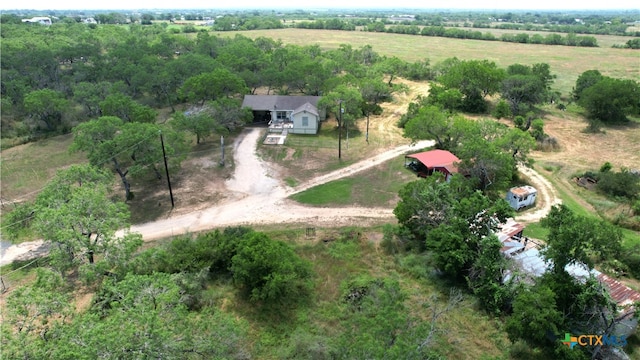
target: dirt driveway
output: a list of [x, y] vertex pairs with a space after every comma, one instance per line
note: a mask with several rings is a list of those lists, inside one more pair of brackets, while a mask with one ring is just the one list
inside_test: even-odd
[[287, 188], [280, 179], [276, 171], [267, 166], [256, 154], [256, 145], [264, 129], [247, 129], [237, 138], [234, 148], [234, 157], [237, 161], [234, 176], [226, 182], [227, 190], [234, 193], [228, 201], [201, 211], [139, 225], [132, 226], [131, 231], [141, 233], [146, 241], [185, 233], [205, 231], [214, 228], [236, 225], [293, 223], [305, 223], [316, 226], [342, 226], [355, 223], [364, 224], [385, 220], [393, 221], [392, 208], [373, 208], [351, 207], [327, 208], [307, 207], [287, 199], [291, 195], [322, 184], [348, 176], [373, 167], [398, 156], [412, 149], [418, 149], [433, 145], [432, 141], [423, 141], [413, 145], [407, 144], [391, 149], [366, 160], [318, 177], [292, 188]]
[[[188, 207], [163, 219], [132, 226], [131, 231], [139, 233], [148, 241], [182, 234], [199, 232], [221, 227], [237, 225], [299, 224], [303, 226], [338, 227], [356, 224], [363, 226], [395, 221], [391, 208], [340, 207], [336, 208], [320, 207], [307, 207], [287, 199], [291, 195], [328, 182], [346, 177], [376, 166], [412, 150], [433, 146], [433, 141], [422, 141], [412, 145], [406, 139], [406, 144], [392, 148], [349, 166], [311, 179], [292, 188], [284, 184], [277, 168], [261, 160], [256, 153], [256, 147], [264, 129], [247, 128], [234, 140], [233, 151], [235, 166], [233, 176], [222, 184], [215, 185], [225, 193], [219, 202], [196, 210]], [[428, 93], [428, 85], [405, 81], [410, 90], [398, 95], [398, 100], [384, 109], [386, 115], [376, 121], [378, 132], [390, 138], [381, 142], [381, 149], [403, 137], [395, 124], [415, 95]], [[516, 220], [524, 222], [533, 222], [545, 217], [552, 205], [560, 202], [551, 184], [534, 170], [524, 168], [520, 170], [539, 191], [541, 207], [518, 216]], [[48, 245], [40, 240], [12, 246], [1, 251], [0, 266], [18, 259], [23, 260], [46, 253]], [[194, 193], [201, 194], [204, 190], [201, 184], [194, 184]]]
[[[293, 188], [287, 188], [275, 172], [256, 155], [256, 145], [264, 129], [252, 128], [245, 130], [236, 140], [234, 147], [234, 156], [236, 163], [234, 176], [225, 183], [229, 195], [224, 202], [206, 209], [151, 222], [132, 226], [130, 230], [142, 234], [145, 241], [149, 241], [182, 234], [199, 232], [221, 227], [239, 225], [291, 224], [296, 223], [322, 227], [338, 227], [356, 224], [362, 226], [395, 221], [391, 208], [340, 207], [336, 208], [322, 207], [306, 207], [286, 198], [291, 195], [328, 182], [352, 175], [383, 163], [411, 150], [433, 146], [433, 141], [422, 141], [415, 144], [408, 143], [383, 152], [373, 157], [346, 167], [312, 179]], [[537, 221], [548, 213], [551, 206], [559, 201], [550, 183], [532, 169], [520, 169], [539, 191], [543, 206], [535, 211], [521, 215], [516, 220], [526, 222]], [[47, 244], [40, 241], [17, 244], [5, 250], [0, 261], [0, 265], [5, 265], [17, 259], [21, 260], [41, 255], [46, 252]]]
[[[172, 236], [209, 230], [215, 228], [237, 225], [298, 223], [324, 227], [339, 227], [356, 223], [363, 226], [386, 221], [394, 221], [394, 216], [391, 208], [374, 208], [352, 207], [328, 208], [306, 207], [287, 199], [288, 196], [325, 183], [355, 174], [361, 171], [371, 168], [411, 150], [432, 146], [433, 141], [423, 141], [413, 144], [402, 145], [352, 165], [318, 177], [292, 188], [286, 188], [276, 172], [264, 163], [256, 154], [256, 145], [264, 130], [259, 128], [250, 128], [244, 130], [234, 144], [235, 171], [233, 177], [225, 182], [228, 194], [223, 202], [206, 209], [133, 226], [129, 230], [142, 234], [145, 241], [149, 241]], [[4, 251], [0, 260], [0, 265], [5, 265], [17, 259], [26, 259], [46, 253], [47, 244], [40, 241], [34, 241], [12, 246]]]

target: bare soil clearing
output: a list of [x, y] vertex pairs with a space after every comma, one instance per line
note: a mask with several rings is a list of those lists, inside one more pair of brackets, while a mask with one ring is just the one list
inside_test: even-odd
[[634, 123], [624, 126], [606, 127], [599, 133], [594, 134], [583, 132], [587, 125], [586, 121], [577, 118], [568, 113], [566, 116], [551, 114], [544, 117], [544, 132], [551, 136], [559, 139], [561, 150], [554, 152], [534, 152], [533, 156], [536, 160], [564, 166], [576, 170], [598, 170], [602, 164], [608, 161], [616, 168], [624, 167], [629, 168], [640, 168], [640, 126]]

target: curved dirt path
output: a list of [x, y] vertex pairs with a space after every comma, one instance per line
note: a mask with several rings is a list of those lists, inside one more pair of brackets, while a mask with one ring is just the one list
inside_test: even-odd
[[130, 231], [141, 233], [146, 241], [186, 233], [203, 231], [225, 226], [259, 224], [304, 223], [327, 226], [341, 226], [355, 222], [360, 223], [366, 219], [393, 219], [392, 209], [353, 207], [327, 208], [307, 207], [287, 199], [291, 195], [328, 182], [352, 175], [380, 164], [413, 149], [418, 149], [434, 145], [432, 141], [424, 141], [411, 145], [402, 145], [370, 158], [313, 179], [294, 188], [286, 189], [275, 173], [255, 154], [256, 144], [261, 137], [262, 129], [245, 129], [234, 147], [234, 157], [236, 161], [236, 167], [233, 178], [226, 182], [228, 190], [240, 193], [240, 199], [220, 204], [207, 209], [180, 216], [132, 226]]
[[[386, 219], [392, 221], [394, 216], [391, 208], [337, 207], [306, 207], [286, 198], [313, 187], [346, 177], [376, 166], [412, 150], [433, 146], [433, 141], [423, 141], [399, 146], [362, 161], [312, 179], [293, 188], [288, 188], [278, 179], [278, 174], [258, 157], [255, 150], [262, 133], [260, 128], [247, 129], [236, 140], [234, 147], [234, 156], [236, 163], [234, 176], [225, 183], [227, 189], [235, 195], [225, 202], [203, 210], [142, 224], [133, 225], [129, 231], [142, 234], [145, 241], [149, 241], [182, 234], [199, 232], [221, 227], [240, 225], [259, 225], [289, 223], [303, 223], [311, 226], [338, 227], [356, 223], [363, 226], [379, 222]], [[543, 177], [532, 169], [521, 167], [520, 171], [527, 176], [538, 190], [544, 207], [515, 217], [517, 221], [526, 222], [536, 221], [547, 215], [552, 205], [560, 202], [551, 184]], [[15, 245], [4, 250], [0, 259], [0, 265], [4, 265], [16, 260], [23, 260], [46, 254], [48, 247], [42, 240]]]
[[[233, 177], [225, 183], [228, 190], [234, 193], [230, 200], [207, 209], [142, 224], [133, 225], [129, 231], [142, 234], [145, 241], [149, 241], [172, 236], [209, 230], [215, 228], [237, 225], [295, 223], [307, 223], [314, 226], [343, 226], [355, 223], [363, 225], [378, 222], [382, 219], [394, 219], [391, 208], [374, 208], [352, 207], [329, 208], [307, 207], [287, 199], [291, 195], [328, 182], [352, 175], [378, 165], [411, 150], [433, 146], [433, 141], [423, 141], [413, 144], [401, 145], [370, 158], [313, 179], [294, 188], [286, 189], [276, 173], [256, 155], [256, 145], [261, 136], [262, 130], [257, 128], [245, 130], [234, 142], [234, 155], [236, 166]], [[4, 265], [16, 260], [22, 260], [45, 254], [48, 244], [41, 241], [33, 241], [12, 246], [5, 250], [0, 260], [0, 265]]]
[[[141, 233], [145, 241], [149, 241], [182, 234], [204, 231], [215, 228], [237, 225], [294, 223], [307, 224], [311, 226], [334, 227], [356, 224], [364, 226], [385, 220], [394, 221], [392, 209], [384, 208], [342, 207], [334, 208], [307, 207], [286, 198], [292, 195], [322, 184], [349, 176], [373, 167], [410, 151], [433, 146], [433, 141], [422, 141], [415, 144], [401, 145], [351, 165], [309, 180], [293, 188], [286, 187], [280, 179], [278, 172], [260, 159], [256, 153], [256, 146], [262, 135], [261, 129], [246, 129], [234, 142], [233, 153], [235, 163], [234, 176], [225, 182], [225, 186], [229, 193], [225, 201], [212, 207], [147, 223], [133, 225], [129, 231]], [[387, 134], [385, 138], [377, 141], [380, 148], [401, 138], [400, 131], [395, 124], [405, 110], [415, 94], [428, 94], [428, 86], [407, 82], [410, 91], [401, 95], [399, 100], [392, 106], [386, 109], [383, 118], [375, 120], [379, 134]], [[521, 167], [520, 171], [529, 178], [532, 184], [539, 192], [541, 208], [517, 216], [516, 220], [522, 222], [535, 222], [547, 215], [553, 205], [561, 203], [552, 185], [533, 169]], [[48, 243], [39, 240], [11, 246], [0, 250], [0, 265], [4, 265], [16, 260], [25, 260], [46, 254], [48, 250]]]
[[[415, 144], [402, 145], [346, 167], [317, 177], [293, 188], [286, 188], [278, 178], [278, 174], [259, 158], [256, 153], [256, 144], [261, 137], [262, 129], [245, 129], [243, 134], [236, 139], [234, 146], [234, 156], [236, 163], [234, 177], [226, 182], [227, 189], [235, 195], [225, 202], [203, 210], [142, 224], [133, 225], [129, 231], [142, 234], [145, 241], [149, 241], [182, 234], [199, 232], [226, 226], [260, 224], [303, 223], [314, 226], [335, 227], [350, 225], [355, 223], [364, 226], [385, 220], [393, 220], [394, 216], [391, 208], [337, 207], [306, 207], [286, 198], [313, 187], [346, 177], [376, 166], [409, 151], [433, 146], [433, 141], [422, 141]], [[532, 212], [516, 216], [516, 221], [527, 222], [537, 221], [546, 215], [552, 206], [560, 202], [551, 184], [543, 177], [532, 169], [521, 167], [520, 171], [527, 176], [538, 190], [544, 207]], [[16, 260], [23, 260], [46, 254], [48, 247], [42, 240], [15, 245], [4, 250], [0, 259], [0, 265], [4, 265]]]
[[523, 166], [519, 166], [518, 170], [530, 180], [532, 186], [537, 189], [540, 201], [537, 204], [543, 203], [541, 208], [536, 207], [535, 211], [530, 212], [526, 212], [515, 217], [515, 221], [526, 223], [535, 222], [540, 220], [546, 216], [550, 211], [552, 206], [560, 204], [561, 200], [553, 186], [549, 181], [532, 168], [528, 168]]

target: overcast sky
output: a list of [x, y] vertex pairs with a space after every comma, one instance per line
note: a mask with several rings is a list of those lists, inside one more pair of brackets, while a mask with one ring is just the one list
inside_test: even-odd
[[209, 0], [181, 0], [177, 1], [139, 0], [109, 0], [105, 1], [69, 0], [30, 0], [16, 1], [4, 0], [0, 9], [33, 9], [37, 10], [100, 9], [216, 9], [240, 8], [257, 9], [316, 9], [339, 8], [377, 8], [444, 9], [531, 9], [556, 10], [565, 9], [582, 10], [605, 9], [628, 9], [635, 10], [640, 9], [639, 0], [609, 0], [605, 1], [567, 0], [546, 0], [530, 1], [496, 0], [475, 1], [467, 0], [393, 0], [389, 1], [353, 0], [349, 1], [339, 0], [235, 0], [231, 1]]

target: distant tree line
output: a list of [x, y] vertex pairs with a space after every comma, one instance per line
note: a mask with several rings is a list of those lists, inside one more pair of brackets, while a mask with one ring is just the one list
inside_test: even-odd
[[[371, 114], [372, 105], [388, 100], [393, 78], [398, 75], [419, 79], [431, 78], [428, 61], [409, 64], [398, 59], [379, 56], [369, 45], [357, 50], [346, 44], [335, 50], [323, 51], [317, 46], [284, 46], [281, 42], [265, 38], [253, 40], [241, 36], [227, 39], [200, 32], [191, 38], [176, 34], [165, 24], [115, 26], [103, 25], [92, 27], [75, 22], [57, 23], [49, 27], [8, 24], [2, 26], [2, 107], [2, 136], [32, 138], [44, 134], [68, 132], [79, 123], [105, 116], [115, 116], [126, 122], [152, 123], [157, 120], [158, 108], [169, 107], [173, 113], [180, 107], [196, 106], [209, 108], [202, 113], [217, 120], [212, 123], [201, 117], [204, 123], [211, 123], [214, 128], [196, 130], [202, 126], [182, 122], [181, 130], [194, 129], [199, 139], [214, 131], [231, 131], [238, 126], [237, 119], [248, 119], [240, 108], [242, 96], [263, 87], [269, 93], [318, 95], [330, 92], [340, 84], [361, 92], [364, 100], [357, 107]], [[357, 119], [365, 113], [358, 109]], [[224, 21], [218, 21], [218, 26], [226, 26]]]
[[387, 26], [382, 23], [375, 23], [365, 27], [367, 31], [429, 36], [465, 39], [496, 41], [537, 44], [554, 45], [579, 46], [584, 47], [597, 47], [597, 38], [590, 36], [576, 36], [575, 33], [569, 33], [564, 38], [561, 34], [551, 33], [546, 35], [538, 34], [530, 35], [526, 33], [516, 34], [503, 34], [500, 38], [488, 32], [484, 33], [474, 30], [467, 30], [455, 27], [433, 26], [420, 27], [416, 25], [397, 25]]

